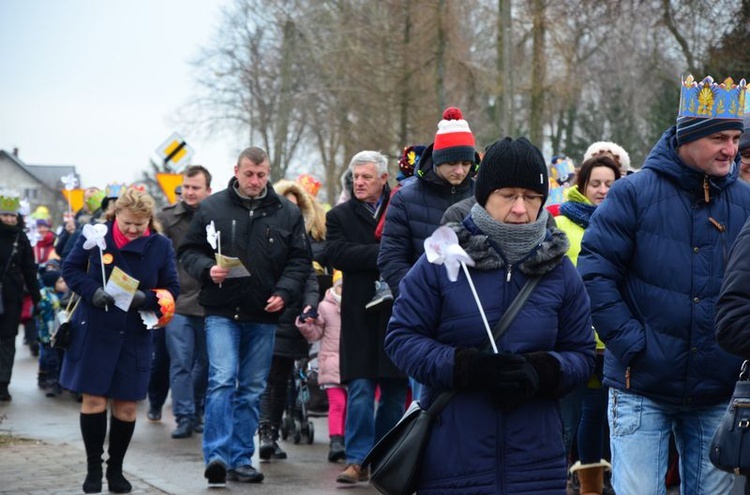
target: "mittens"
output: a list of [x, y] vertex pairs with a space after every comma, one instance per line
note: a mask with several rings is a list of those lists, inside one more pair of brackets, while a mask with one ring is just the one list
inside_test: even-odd
[[105, 306], [110, 305], [114, 303], [114, 298], [109, 294], [101, 288], [97, 288], [95, 292], [92, 297], [91, 304], [96, 307], [100, 308], [104, 308]]

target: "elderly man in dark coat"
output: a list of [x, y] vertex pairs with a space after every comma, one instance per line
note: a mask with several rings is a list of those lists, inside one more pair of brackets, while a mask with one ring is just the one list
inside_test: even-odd
[[[327, 256], [332, 266], [343, 272], [341, 319], [340, 365], [342, 382], [348, 385], [347, 413], [345, 429], [345, 446], [348, 467], [337, 477], [337, 482], [350, 484], [368, 480], [368, 476], [361, 466], [364, 457], [377, 440], [395, 424], [403, 413], [407, 384], [405, 376], [395, 368], [383, 350], [386, 326], [390, 315], [390, 305], [380, 305], [377, 311], [367, 312], [365, 306], [372, 299], [379, 276], [377, 265], [379, 245], [374, 235], [377, 224], [387, 205], [389, 194], [387, 164], [386, 156], [374, 151], [362, 151], [352, 158], [349, 167], [353, 177], [353, 198], [329, 211], [327, 215]], [[380, 396], [377, 414], [373, 416], [375, 389], [379, 384]]]

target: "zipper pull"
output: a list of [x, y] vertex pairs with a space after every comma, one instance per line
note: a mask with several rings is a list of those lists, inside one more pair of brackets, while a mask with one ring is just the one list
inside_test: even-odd
[[625, 379], [626, 389], [630, 389], [631, 367], [627, 367], [625, 373]]
[[703, 189], [704, 187], [704, 198], [706, 203], [710, 203], [709, 186], [709, 180], [708, 175], [705, 175], [704, 178]]
[[508, 265], [506, 275], [506, 282], [510, 282], [511, 280], [511, 274], [512, 266], [510, 265]]

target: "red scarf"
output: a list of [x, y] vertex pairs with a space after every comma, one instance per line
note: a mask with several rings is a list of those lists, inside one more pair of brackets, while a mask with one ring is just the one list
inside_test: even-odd
[[[120, 249], [131, 241], [121, 232], [121, 231], [116, 220], [113, 223], [114, 227], [113, 228], [113, 238], [118, 249]], [[150, 235], [150, 229], [151, 228], [147, 227], [144, 232], [142, 236], [144, 237]]]

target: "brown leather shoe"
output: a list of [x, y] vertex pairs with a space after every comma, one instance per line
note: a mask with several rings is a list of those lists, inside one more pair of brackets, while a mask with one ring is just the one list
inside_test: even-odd
[[344, 470], [336, 477], [336, 482], [341, 483], [350, 484], [354, 484], [358, 482], [364, 482], [368, 481], [369, 477], [367, 471], [357, 464], [348, 464]]

